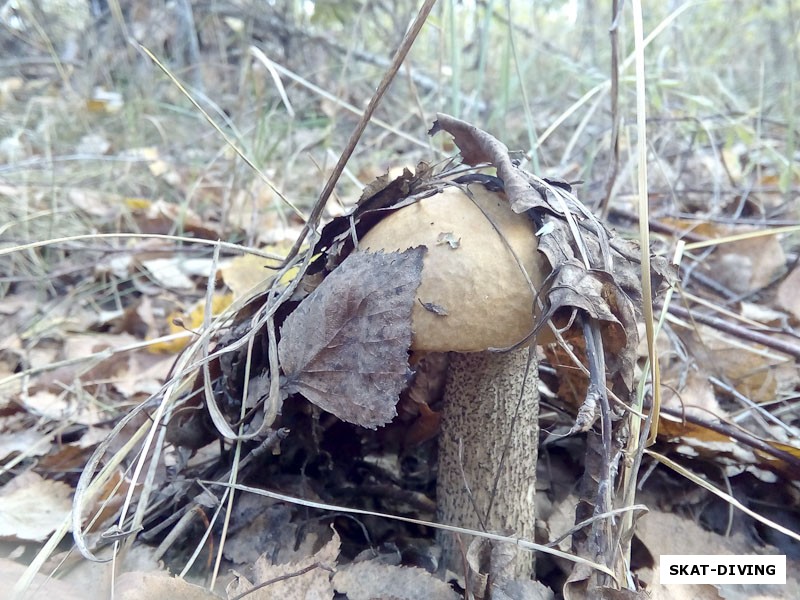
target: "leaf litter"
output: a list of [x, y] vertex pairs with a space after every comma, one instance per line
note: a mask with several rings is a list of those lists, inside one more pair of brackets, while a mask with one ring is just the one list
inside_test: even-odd
[[286, 380], [283, 387], [287, 394], [300, 393], [317, 406], [348, 422], [371, 428], [387, 424], [397, 414], [395, 406], [410, 377], [407, 353], [411, 343], [411, 310], [421, 277], [425, 248], [420, 247], [397, 253], [357, 253], [350, 256], [307, 297], [282, 325], [278, 353]]
[[[403, 448], [389, 434], [396, 423], [369, 435], [347, 423], [370, 428], [386, 424], [397, 414], [399, 422], [412, 425], [422, 418], [429, 401], [402, 404], [401, 393], [410, 378], [407, 353], [411, 332], [407, 312], [414, 301], [415, 279], [421, 269], [421, 251], [403, 257], [397, 268], [372, 258], [360, 265], [352, 251], [356, 239], [384, 214], [450, 184], [458, 171], [436, 171], [424, 163], [394, 179], [384, 178], [366, 189], [354, 214], [329, 222], [307, 256], [311, 258], [295, 277], [293, 293], [272, 305], [285, 281], [266, 281], [270, 291], [237, 317], [241, 324], [259, 315], [258, 302], [264, 303], [278, 327], [272, 339], [265, 328], [256, 327], [250, 355], [236, 348], [245, 330], [218, 342], [217, 351], [230, 350], [213, 361], [211, 394], [230, 403], [225, 413], [234, 425], [241, 408], [235, 401], [237, 391], [273, 377], [269, 360], [273, 352], [283, 372], [281, 421], [295, 431], [310, 431], [319, 441], [306, 440], [299, 451], [286, 441], [274, 455], [283, 468], [297, 460], [313, 472], [339, 470], [328, 481], [295, 475], [322, 493], [337, 486], [347, 488], [353, 474], [364, 469], [379, 481], [389, 474], [390, 485], [381, 491], [378, 486], [365, 487], [385, 512], [401, 512], [400, 504], [387, 500], [421, 473], [381, 472], [382, 454], [399, 452], [408, 460], [419, 448]], [[440, 114], [438, 127], [453, 133], [466, 165], [493, 165], [515, 210], [531, 213], [541, 233], [540, 248], [550, 262], [553, 272], [541, 294], [546, 314], [558, 324], [579, 324], [583, 318], [601, 334], [608, 388], [625, 402], [630, 400], [637, 371], [638, 250], [597, 223], [563, 182], [535, 178], [517, 166], [502, 143], [478, 129]], [[212, 434], [190, 450], [196, 457], [177, 469], [215, 479], [225, 472], [201, 466], [200, 456], [209, 456], [205, 444], [214, 438], [212, 424], [200, 425]], [[784, 394], [796, 383], [790, 378], [777, 385], [760, 383], [746, 388], [747, 395], [762, 403], [772, 394]], [[562, 332], [575, 354], [585, 357], [592, 352], [581, 336], [581, 326]], [[683, 424], [683, 430], [669, 429], [669, 438], [676, 441], [682, 436], [702, 441], [706, 427]], [[260, 463], [260, 478], [268, 486], [279, 484], [281, 468]], [[707, 386], [702, 393], [678, 372], [678, 388], [700, 400], [710, 395]], [[374, 343], [381, 346], [379, 353], [343, 351], [353, 340], [363, 345]], [[245, 426], [269, 391], [267, 385], [246, 407]], [[190, 495], [170, 484], [160, 498], [185, 502]], [[731, 290], [740, 294], [767, 284], [771, 277], [756, 279], [749, 275], [746, 286]], [[586, 402], [586, 377], [564, 399]], [[656, 274], [665, 282], [675, 282], [667, 264], [656, 259]], [[362, 440], [345, 466], [334, 466], [354, 440]], [[774, 435], [773, 446], [792, 449], [792, 435]], [[765, 462], [763, 455], [752, 453], [753, 464], [774, 471], [780, 467]], [[723, 435], [734, 461], [742, 458], [732, 437]], [[721, 456], [719, 446], [708, 445], [704, 458], [712, 462]], [[400, 276], [404, 292], [384, 298], [388, 285], [395, 285]], [[271, 571], [266, 567], [248, 585], [270, 582]], [[309, 456], [334, 449], [338, 457], [309, 460]], [[352, 280], [373, 282], [351, 296]], [[389, 316], [376, 309], [393, 299], [397, 302]], [[705, 404], [705, 410], [723, 418], [719, 404]], [[197, 420], [205, 420], [202, 400], [193, 410]], [[717, 264], [721, 270], [738, 259], [722, 257]], [[240, 473], [244, 477], [257, 477], [250, 464]], [[300, 571], [314, 563], [294, 569], [300, 586], [305, 585]], [[555, 360], [556, 368], [569, 374], [569, 364]], [[150, 394], [130, 388], [125, 393], [133, 397]], [[401, 580], [414, 575], [394, 566]], [[161, 510], [155, 504], [150, 517], [157, 521]], [[741, 373], [741, 365], [731, 365], [728, 374]], [[595, 412], [580, 427], [591, 428]], [[314, 527], [322, 540], [324, 528], [319, 522]], [[747, 271], [762, 276], [766, 270], [760, 267]], [[342, 424], [325, 416], [327, 412], [340, 417]], [[365, 577], [379, 577], [382, 567]], [[421, 543], [413, 539], [405, 551]], [[369, 335], [377, 330], [380, 335], [373, 341]], [[714, 358], [728, 362], [719, 351]], [[432, 579], [419, 585], [436, 586]]]

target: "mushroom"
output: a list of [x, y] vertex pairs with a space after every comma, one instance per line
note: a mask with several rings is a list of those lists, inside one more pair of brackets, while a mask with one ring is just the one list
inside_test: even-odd
[[[510, 346], [525, 338], [534, 327], [534, 295], [544, 278], [544, 260], [538, 255], [534, 224], [527, 216], [513, 213], [504, 192], [490, 191], [479, 182], [463, 186], [449, 184], [439, 193], [398, 210], [383, 219], [359, 240], [359, 251], [394, 251], [422, 245], [428, 248], [412, 317], [412, 351], [424, 353], [450, 352], [439, 446], [437, 489], [438, 518], [441, 523], [480, 530], [504, 532], [530, 540], [534, 537], [534, 493], [538, 435], [538, 375], [535, 357], [527, 349], [499, 353], [488, 349]], [[463, 548], [453, 533], [440, 532], [444, 566], [456, 570], [463, 562]], [[514, 573], [529, 578], [533, 562], [531, 554], [519, 552]]]

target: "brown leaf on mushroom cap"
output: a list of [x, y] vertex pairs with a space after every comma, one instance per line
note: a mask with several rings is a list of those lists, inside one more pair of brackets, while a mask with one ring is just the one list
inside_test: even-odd
[[[552, 270], [543, 294], [547, 306], [546, 317], [550, 317], [560, 308], [577, 308], [601, 322], [608, 373], [611, 380], [623, 384], [627, 391], [631, 392], [638, 336], [635, 320], [641, 303], [640, 254], [635, 244], [619, 237], [605, 227], [571, 192], [570, 186], [541, 179], [523, 170], [512, 160], [507, 147], [488, 133], [470, 124], [445, 114], [438, 114], [430, 135], [443, 130], [453, 135], [465, 162], [472, 165], [486, 163], [495, 167], [514, 211], [528, 214], [538, 227], [538, 248], [547, 258]], [[672, 278], [667, 261], [654, 259], [651, 265], [654, 291]]]
[[544, 294], [546, 298], [547, 307], [543, 318], [549, 318], [560, 308], [568, 307], [579, 308], [602, 323], [603, 343], [606, 363], [609, 373], [613, 376], [619, 376], [629, 392], [633, 387], [633, 378], [638, 338], [634, 305], [611, 274], [600, 270], [588, 270], [581, 264], [572, 260], [559, 267], [545, 283]]
[[299, 393], [316, 405], [346, 421], [371, 428], [388, 423], [396, 414], [396, 404], [410, 374], [407, 354], [411, 341], [411, 313], [421, 276], [425, 247], [416, 247], [403, 252], [375, 253], [355, 253], [349, 256], [286, 319], [282, 327], [278, 351], [285, 378], [281, 387], [288, 394]]
[[[439, 113], [433, 127], [427, 132], [431, 135], [443, 130], [453, 135], [456, 144], [461, 152], [463, 162], [469, 165], [488, 163], [496, 167], [498, 176], [503, 182], [513, 208], [516, 213], [543, 204], [543, 194], [538, 188], [532, 187], [528, 174], [518, 168], [511, 160], [507, 146], [488, 133], [466, 122], [445, 114]], [[523, 204], [526, 208], [520, 211], [515, 204]]]

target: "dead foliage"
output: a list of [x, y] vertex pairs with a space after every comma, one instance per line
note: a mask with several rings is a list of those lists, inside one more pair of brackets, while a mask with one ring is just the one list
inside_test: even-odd
[[[371, 182], [352, 211], [319, 202], [310, 224], [274, 209], [280, 198], [269, 171], [261, 178], [243, 175], [239, 167], [196, 159], [197, 122], [153, 116], [154, 138], [121, 129], [116, 116], [131, 103], [123, 93], [68, 76], [78, 63], [69, 53], [77, 25], [52, 38], [60, 60], [25, 63], [20, 74], [0, 79], [0, 108], [42, 114], [40, 128], [2, 132], [0, 197], [4, 210], [0, 320], [0, 533], [9, 558], [0, 560], [0, 581], [18, 581], [44, 541], [51, 540], [36, 568], [64, 579], [33, 578], [28, 597], [86, 597], [87, 588], [106, 594], [107, 565], [85, 562], [63, 542], [72, 526], [81, 550], [104, 560], [118, 556], [115, 597], [155, 597], [460, 597], [529, 598], [642, 597], [618, 588], [630, 574], [656, 598], [681, 598], [655, 578], [659, 554], [685, 552], [684, 543], [718, 553], [798, 553], [800, 456], [796, 414], [798, 375], [797, 173], [783, 156], [781, 124], [759, 120], [758, 143], [707, 145], [702, 134], [681, 148], [671, 137], [690, 117], [666, 118], [652, 136], [659, 164], [650, 195], [654, 282], [675, 292], [657, 306], [664, 324], [658, 341], [663, 393], [657, 445], [644, 452], [627, 425], [651, 410], [640, 334], [639, 249], [631, 239], [631, 208], [618, 188], [606, 222], [586, 206], [598, 190], [528, 173], [523, 156], [470, 123], [441, 114], [432, 132], [447, 132], [461, 153], [461, 163], [425, 162]], [[554, 324], [559, 342], [539, 349], [544, 396], [542, 460], [538, 480], [538, 584], [507, 576], [508, 543], [479, 537], [464, 547], [464, 572], [440, 577], [433, 535], [436, 449], [444, 357], [409, 358], [410, 320], [424, 249], [358, 258], [356, 241], [388, 213], [451, 186], [481, 185], [499, 192], [534, 222], [550, 274], [538, 294], [542, 328]], [[203, 43], [224, 60], [187, 75], [203, 90], [203, 80], [227, 82], [215, 91], [224, 115], [244, 105], [224, 71], [246, 61], [223, 31], [241, 32], [242, 6], [213, 2], [197, 30]], [[172, 6], [125, 9], [137, 41], [192, 68], [197, 47], [174, 45], [185, 25]], [[308, 43], [299, 61], [311, 70], [327, 52], [350, 54], [333, 39], [316, 38], [270, 9], [246, 15], [258, 29], [279, 32], [269, 49], [296, 58], [298, 38]], [[113, 164], [105, 175], [126, 191], [99, 190], [47, 156], [94, 156]], [[275, 146], [288, 163], [331, 133], [288, 127]], [[130, 67], [154, 75], [131, 48], [98, 49], [94, 60], [112, 73]], [[624, 473], [638, 474], [639, 505], [619, 506], [619, 483]], [[313, 198], [329, 172], [292, 179], [295, 196]], [[0, 40], [9, 57], [29, 42], [41, 53], [54, 52], [42, 39], [16, 35]], [[684, 590], [684, 597], [737, 598], [741, 590], [708, 586]], [[7, 177], [14, 165], [50, 166], [49, 179]], [[272, 63], [268, 60], [246, 67], [258, 98]], [[303, 98], [308, 113], [336, 117], [340, 107]], [[552, 146], [566, 148], [557, 173], [580, 172], [565, 139]], [[439, 84], [415, 69], [406, 73], [416, 89], [437, 90]], [[173, 128], [192, 132], [190, 144], [157, 141]], [[765, 597], [797, 597], [794, 579], [783, 589], [759, 589]], [[370, 84], [347, 86], [346, 99], [358, 106]], [[95, 132], [71, 141], [67, 131], [84, 119]], [[359, 158], [361, 179], [381, 165], [371, 156]], [[38, 26], [52, 30], [57, 16], [35, 9]], [[436, 318], [447, 318], [446, 307], [422, 303]], [[37, 215], [54, 210], [52, 225], [40, 228]], [[182, 108], [174, 90], [157, 97]], [[412, 102], [399, 93], [386, 101], [400, 106]], [[326, 191], [348, 192], [333, 176]], [[441, 241], [457, 252], [460, 240], [444, 235]], [[728, 490], [723, 499], [697, 480]], [[621, 512], [635, 515], [630, 530], [622, 525]], [[667, 265], [677, 246], [678, 271]], [[585, 563], [604, 565], [616, 580]], [[402, 33], [408, 22], [392, 14]]]

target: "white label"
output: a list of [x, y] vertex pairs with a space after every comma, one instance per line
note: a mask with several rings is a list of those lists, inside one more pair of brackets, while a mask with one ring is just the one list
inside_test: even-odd
[[660, 555], [660, 583], [665, 584], [786, 584], [786, 555]]

